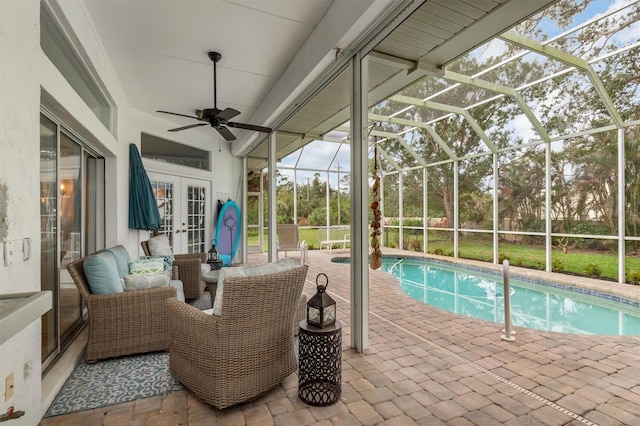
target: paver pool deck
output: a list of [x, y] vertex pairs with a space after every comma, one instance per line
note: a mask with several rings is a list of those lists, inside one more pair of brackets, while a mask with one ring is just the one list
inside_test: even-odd
[[[371, 424], [408, 425], [640, 425], [640, 336], [598, 336], [554, 333], [516, 327], [516, 342], [500, 340], [502, 325], [455, 314], [424, 305], [403, 293], [393, 276], [381, 271], [370, 271], [369, 349], [361, 354], [350, 348], [350, 265], [330, 262], [332, 257], [349, 255], [349, 250], [309, 251], [309, 271], [304, 293], [315, 294], [315, 277], [323, 271], [329, 278], [328, 290], [337, 303], [339, 320], [343, 323], [342, 396], [340, 401], [329, 407], [310, 407], [297, 397], [297, 374], [292, 374], [279, 386], [257, 400], [221, 411], [202, 402], [188, 390], [83, 412], [43, 419], [41, 425], [243, 425], [348, 425]], [[565, 276], [568, 281], [580, 280], [580, 285], [607, 290], [640, 301], [640, 287]], [[251, 254], [248, 263], [266, 263], [267, 254]], [[531, 276], [547, 278], [544, 272], [524, 271]], [[417, 254], [385, 249], [384, 254]], [[466, 261], [470, 264], [490, 266], [486, 264]]]

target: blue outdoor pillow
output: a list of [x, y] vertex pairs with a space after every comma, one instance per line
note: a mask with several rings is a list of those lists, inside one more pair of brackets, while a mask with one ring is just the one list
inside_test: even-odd
[[89, 285], [92, 294], [109, 294], [123, 292], [124, 290], [121, 283], [115, 258], [109, 251], [102, 251], [95, 254], [88, 256], [84, 262], [83, 267], [84, 273]]
[[125, 247], [121, 245], [119, 245], [106, 249], [105, 250], [113, 255], [117, 265], [119, 277], [121, 278], [128, 274], [129, 274], [129, 267], [128, 263], [130, 259], [129, 260], [129, 255]]

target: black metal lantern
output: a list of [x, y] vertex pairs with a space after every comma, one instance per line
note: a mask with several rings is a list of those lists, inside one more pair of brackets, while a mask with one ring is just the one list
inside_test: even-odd
[[212, 245], [208, 252], [208, 261], [218, 261], [219, 259], [219, 254], [217, 250], [216, 249], [215, 244], [212, 244]]
[[[316, 277], [317, 293], [307, 301], [307, 323], [314, 326], [321, 328], [327, 327], [335, 324], [336, 318], [336, 303], [325, 291], [328, 285], [328, 278], [326, 274], [321, 273]], [[325, 285], [319, 284], [319, 280], [320, 276], [324, 276], [326, 283]]]

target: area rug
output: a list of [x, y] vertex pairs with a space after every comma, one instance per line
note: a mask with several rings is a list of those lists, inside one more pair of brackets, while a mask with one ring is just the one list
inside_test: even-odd
[[75, 412], [88, 410], [132, 401], [143, 398], [166, 394], [183, 389], [183, 386], [169, 373], [169, 356], [167, 352], [158, 352], [154, 353], [109, 359], [92, 364], [81, 363], [76, 367], [47, 411], [44, 417], [52, 417]]

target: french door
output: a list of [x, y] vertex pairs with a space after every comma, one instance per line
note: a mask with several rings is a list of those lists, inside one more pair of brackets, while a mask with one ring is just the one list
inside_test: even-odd
[[163, 174], [155, 172], [148, 172], [149, 176], [157, 202], [162, 222], [159, 232], [167, 235], [175, 254], [207, 252], [210, 247], [212, 231], [212, 206], [211, 185], [209, 181]]

